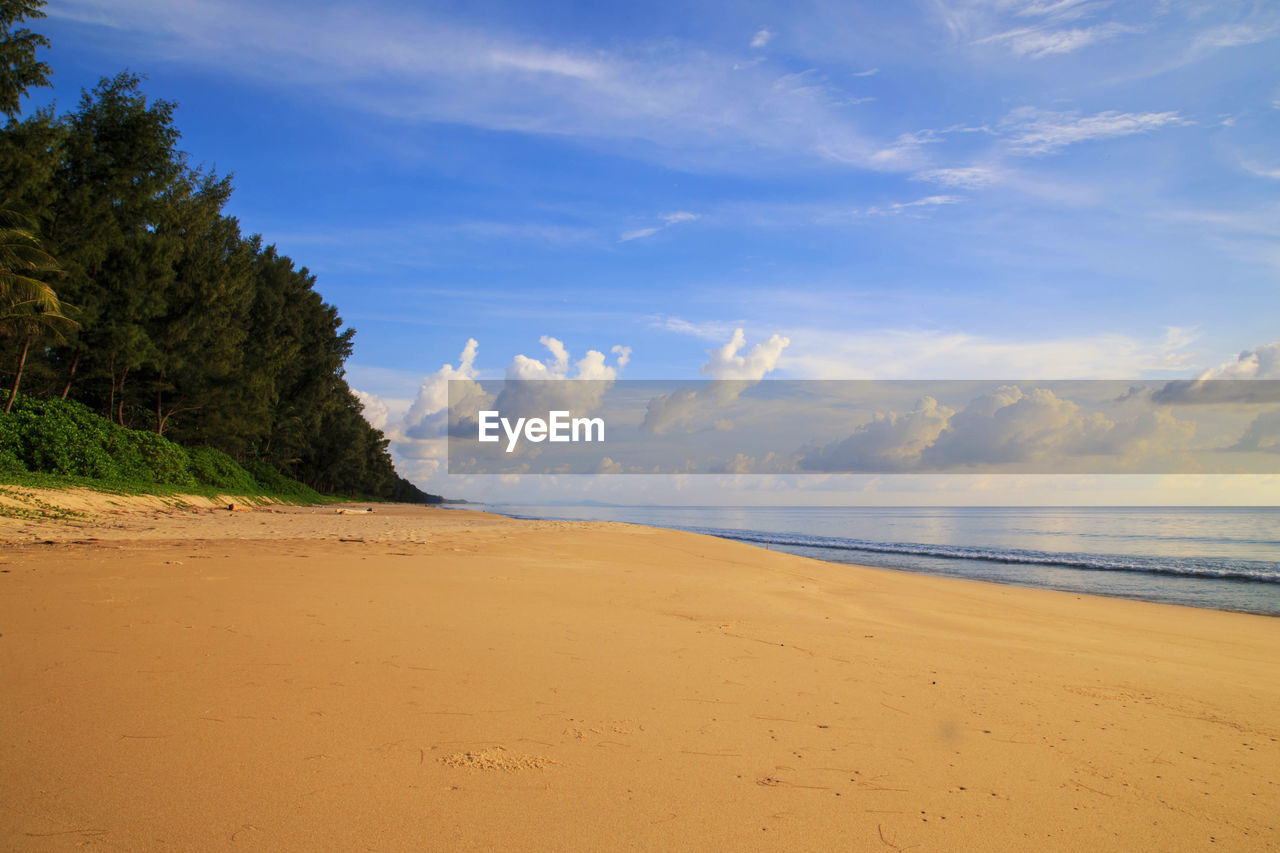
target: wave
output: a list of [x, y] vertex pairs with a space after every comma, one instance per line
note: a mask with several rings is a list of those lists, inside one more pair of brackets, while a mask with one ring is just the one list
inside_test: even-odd
[[1206, 558], [1149, 558], [1100, 554], [1056, 553], [1017, 549], [997, 549], [977, 547], [885, 542], [806, 535], [778, 534], [711, 528], [687, 527], [691, 531], [744, 542], [845, 551], [970, 560], [998, 563], [1067, 568], [1095, 571], [1117, 571], [1213, 579], [1223, 579], [1280, 584], [1280, 565], [1271, 562]]

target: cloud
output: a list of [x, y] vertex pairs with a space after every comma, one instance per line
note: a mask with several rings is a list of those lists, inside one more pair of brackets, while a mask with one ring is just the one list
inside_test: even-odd
[[1048, 154], [1077, 143], [1147, 133], [1164, 127], [1190, 124], [1175, 111], [1136, 113], [1109, 111], [1083, 116], [1076, 112], [1062, 112], [1046, 111], [1031, 107], [1021, 107], [1010, 112], [1000, 123], [999, 129], [1004, 136], [1012, 153], [1032, 156]]
[[606, 456], [602, 458], [595, 470], [594, 473], [599, 474], [618, 474], [623, 473], [625, 469], [621, 464]]
[[1193, 53], [1208, 53], [1227, 48], [1254, 44], [1269, 40], [1280, 34], [1280, 22], [1274, 19], [1220, 25], [1202, 31], [1193, 42], [1192, 49]]
[[1239, 353], [1236, 359], [1205, 371], [1193, 380], [1177, 380], [1169, 382], [1151, 395], [1154, 402], [1165, 404], [1266, 404], [1280, 402], [1280, 358], [1280, 340]]
[[377, 395], [356, 389], [352, 390], [364, 405], [365, 418], [375, 427], [382, 430], [391, 443], [391, 450], [395, 456], [408, 462], [413, 475], [425, 481], [443, 468], [446, 451], [445, 437], [448, 431], [449, 380], [467, 380], [460, 393], [455, 387], [456, 402], [464, 409], [478, 410], [488, 399], [474, 380], [476, 376], [475, 361], [478, 350], [477, 339], [471, 338], [465, 344], [456, 367], [447, 363], [432, 374], [422, 379], [417, 394], [409, 408], [400, 417], [392, 417], [387, 404]]
[[143, 0], [66, 0], [49, 14], [102, 28], [102, 42], [137, 60], [140, 44], [162, 59], [186, 65], [201, 64], [293, 92], [305, 91], [352, 109], [419, 124], [445, 122], [502, 131], [617, 143], [670, 163], [697, 163], [725, 171], [785, 156], [809, 160], [816, 158], [876, 169], [894, 168], [894, 163], [873, 158], [879, 148], [847, 114], [847, 94], [815, 73], [796, 73], [761, 56], [756, 63], [739, 63], [738, 57], [674, 39], [610, 43], [608, 48], [560, 45], [535, 39], [523, 33], [467, 26], [421, 9], [392, 11], [340, 6], [316, 7], [296, 2], [264, 4], [229, 0], [189, 0], [180, 4], [156, 4]]
[[539, 361], [521, 354], [516, 355], [504, 373], [508, 380], [556, 380], [571, 379], [594, 380], [613, 380], [617, 378], [618, 372], [630, 359], [631, 347], [614, 346], [610, 351], [618, 357], [615, 365], [608, 365], [606, 356], [601, 351], [589, 350], [585, 356], [574, 364], [575, 372], [570, 374], [570, 355], [562, 342], [556, 338], [544, 335], [538, 340], [551, 354], [551, 358]]
[[1014, 30], [990, 36], [977, 42], [1005, 42], [1014, 54], [1039, 59], [1054, 55], [1070, 53], [1093, 44], [1130, 33], [1137, 32], [1136, 28], [1118, 24], [1111, 24], [1084, 28], [1058, 29], [1034, 27]]
[[1253, 175], [1273, 179], [1280, 180], [1280, 165], [1275, 166], [1267, 165], [1251, 160], [1242, 160], [1240, 164], [1243, 169]]
[[619, 237], [619, 242], [626, 242], [651, 236], [666, 228], [683, 223], [695, 221], [701, 218], [699, 214], [686, 211], [677, 211], [671, 213], [663, 214], [658, 217], [661, 221], [661, 225], [642, 228], [622, 233]]
[[[451, 431], [472, 431], [480, 410], [506, 405], [504, 412], [533, 406], [541, 416], [555, 407], [579, 411], [590, 409], [630, 360], [632, 348], [619, 345], [610, 350], [616, 357], [612, 365], [601, 351], [591, 350], [575, 363], [562, 341], [546, 334], [539, 339], [550, 355], [542, 361], [517, 353], [504, 372], [509, 380], [594, 380], [536, 387], [522, 383], [506, 385], [498, 395], [489, 394], [480, 383], [476, 363], [479, 345], [475, 338], [469, 338], [460, 354], [456, 367], [448, 362], [422, 380], [413, 403], [399, 419], [391, 416], [386, 403], [376, 395], [355, 389], [370, 424], [384, 431], [394, 455], [409, 462], [416, 475], [426, 479], [442, 471], [447, 454], [447, 437]], [[546, 391], [559, 388], [559, 397], [547, 400]]]
[[1196, 429], [1193, 422], [1176, 420], [1167, 410], [1146, 408], [1127, 420], [1116, 421], [1097, 411], [1091, 412], [1045, 388], [1023, 389], [1010, 384], [975, 398], [958, 411], [941, 405], [932, 397], [923, 398], [914, 410], [905, 413], [883, 412], [842, 440], [802, 453], [799, 464], [803, 470], [837, 472], [892, 472], [926, 470], [948, 470], [978, 466], [1022, 465], [1041, 466], [1050, 470], [1065, 470], [1075, 456], [1113, 456], [1117, 467], [1186, 448]]
[[956, 204], [962, 202], [963, 198], [953, 195], [933, 195], [905, 202], [894, 202], [884, 205], [875, 205], [864, 207], [838, 208], [819, 211], [811, 217], [814, 224], [840, 224], [861, 219], [901, 215], [919, 216], [941, 206]]
[[941, 407], [933, 397], [924, 397], [913, 411], [902, 413], [876, 413], [871, 421], [859, 427], [845, 439], [802, 454], [799, 464], [801, 470], [886, 472], [910, 470], [918, 465], [923, 452], [935, 442], [955, 412], [951, 408]]
[[413, 404], [405, 417], [405, 426], [411, 430], [421, 424], [428, 416], [442, 412], [449, 406], [449, 390], [448, 381], [453, 380], [475, 380], [477, 373], [474, 363], [478, 353], [478, 341], [474, 338], [469, 338], [460, 354], [458, 368], [447, 363], [430, 376], [424, 378]]
[[738, 353], [746, 346], [745, 332], [739, 327], [727, 343], [709, 353], [710, 359], [700, 367], [700, 374], [718, 380], [724, 379], [758, 381], [775, 368], [782, 353], [791, 342], [789, 338], [776, 334], [771, 335], [768, 340], [753, 347], [744, 355]]
[[743, 329], [736, 328], [727, 344], [708, 351], [709, 358], [698, 371], [712, 380], [696, 389], [681, 388], [669, 394], [654, 397], [648, 402], [642, 429], [648, 432], [660, 434], [676, 431], [690, 432], [708, 428], [721, 429], [727, 425], [726, 421], [716, 422], [717, 411], [736, 400], [746, 389], [757, 383], [775, 369], [783, 351], [790, 345], [790, 338], [776, 334], [742, 354], [747, 342]]
[[712, 322], [694, 323], [675, 316], [663, 315], [657, 315], [649, 319], [652, 327], [695, 337], [713, 340], [718, 340], [732, 334], [733, 325], [719, 322]]
[[661, 230], [659, 227], [648, 227], [624, 232], [619, 237], [619, 242], [626, 242], [651, 236]]
[[1242, 436], [1230, 449], [1234, 451], [1280, 453], [1280, 407], [1260, 414], [1255, 418]]
[[1131, 379], [1156, 371], [1186, 370], [1193, 362], [1188, 346], [1196, 339], [1192, 330], [1170, 326], [1160, 338], [1145, 340], [1122, 334], [1098, 334], [1093, 336], [1019, 339], [1010, 335], [998, 338], [955, 331], [912, 329], [868, 329], [846, 334], [817, 329], [796, 330], [797, 345], [787, 352], [788, 376], [813, 379], [906, 378], [971, 379], [1021, 379], [1031, 376], [1044, 379]]
[[940, 184], [944, 186], [965, 189], [979, 189], [997, 183], [999, 179], [999, 174], [997, 170], [991, 167], [983, 166], [971, 166], [967, 167], [942, 168], [922, 171], [912, 175], [912, 180], [927, 181]]
[[957, 203], [961, 201], [960, 197], [949, 195], [936, 195], [926, 197], [909, 202], [892, 204], [888, 207], [889, 212], [896, 213], [909, 210], [913, 208], [926, 207], [934, 207], [953, 204]]
[[[617, 357], [612, 365], [602, 351], [590, 350], [570, 368], [571, 356], [560, 339], [543, 335], [539, 341], [551, 353], [551, 358], [541, 361], [517, 354], [506, 369], [504, 382], [491, 407], [511, 419], [522, 417], [546, 417], [550, 411], [568, 411], [573, 417], [589, 415], [598, 408], [602, 399], [631, 358], [631, 348], [617, 345], [610, 352]], [[456, 422], [449, 425], [456, 434], [475, 436], [476, 419], [470, 410], [461, 410], [455, 405], [449, 413]], [[531, 445], [524, 450], [531, 455], [537, 454], [539, 447]]]
[[941, 0], [937, 7], [953, 37], [973, 45], [998, 45], [1006, 47], [1013, 55], [1035, 59], [1070, 53], [1117, 36], [1141, 31], [1141, 27], [1116, 21], [1085, 24], [1107, 5], [1089, 0], [1059, 0], [1052, 2], [1001, 0], [990, 2], [983, 0]]
[[353, 389], [353, 392], [362, 405], [362, 414], [373, 428], [381, 430], [386, 426], [389, 415], [388, 408], [378, 395]]
[[1066, 457], [1085, 455], [1146, 455], [1184, 446], [1194, 433], [1194, 424], [1175, 420], [1167, 411], [1145, 411], [1129, 421], [1115, 422], [1099, 412], [1085, 413], [1076, 402], [1061, 398], [1049, 389], [1035, 388], [1025, 393], [1017, 386], [1004, 386], [993, 394], [980, 397], [955, 414], [940, 437], [920, 456], [923, 464], [942, 468], [967, 465], [1040, 462], [1054, 464]]
[[1240, 352], [1235, 360], [1227, 362], [1202, 374], [1198, 379], [1257, 379], [1280, 380], [1280, 340]]
[[766, 28], [761, 28], [753, 37], [750, 43], [750, 46], [757, 49], [765, 47], [773, 38], [775, 34]]

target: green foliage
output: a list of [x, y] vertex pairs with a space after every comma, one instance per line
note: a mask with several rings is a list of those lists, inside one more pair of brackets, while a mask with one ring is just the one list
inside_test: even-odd
[[145, 461], [154, 482], [175, 485], [196, 485], [196, 479], [190, 470], [190, 462], [187, 452], [181, 447], [155, 433], [129, 430], [129, 440]]
[[251, 473], [224, 453], [212, 447], [201, 447], [188, 452], [190, 472], [198, 482], [209, 485], [233, 494], [250, 494], [262, 491], [272, 491], [256, 480]]
[[73, 401], [19, 397], [11, 414], [3, 417], [6, 426], [0, 429], [0, 434], [7, 434], [9, 448], [27, 470], [113, 481], [194, 484], [185, 466], [185, 452], [158, 436], [124, 429], [98, 416], [85, 406]]
[[302, 502], [308, 502], [320, 499], [321, 495], [306, 485], [286, 477], [269, 464], [261, 461], [248, 461], [243, 466], [256, 481], [263, 492]]
[[28, 470], [19, 455], [19, 435], [15, 417], [0, 415], [0, 474], [24, 473]]
[[28, 88], [49, 85], [51, 70], [47, 64], [36, 59], [36, 49], [50, 46], [47, 38], [19, 25], [25, 20], [46, 17], [40, 8], [45, 5], [44, 0], [0, 0], [0, 112], [11, 118], [19, 113], [20, 100]]
[[10, 415], [0, 414], [0, 474], [13, 475], [36, 473], [86, 480], [91, 484], [111, 484], [134, 490], [162, 486], [245, 495], [267, 495], [293, 501], [311, 501], [321, 497], [311, 489], [285, 477], [264, 462], [251, 463], [252, 473], [222, 452], [207, 447], [189, 451], [153, 432], [126, 429], [95, 414], [80, 402], [19, 397]]

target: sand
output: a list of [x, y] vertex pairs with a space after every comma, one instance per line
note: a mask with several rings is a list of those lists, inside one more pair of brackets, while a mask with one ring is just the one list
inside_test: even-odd
[[1041, 591], [829, 564], [697, 535], [613, 524], [524, 522], [473, 512], [379, 505], [372, 514], [338, 514], [334, 508], [264, 507], [251, 511], [97, 506], [92, 520], [0, 523], [0, 704], [0, 849], [517, 850], [707, 849], [864, 850], [1251, 850], [1280, 848], [1280, 619]]

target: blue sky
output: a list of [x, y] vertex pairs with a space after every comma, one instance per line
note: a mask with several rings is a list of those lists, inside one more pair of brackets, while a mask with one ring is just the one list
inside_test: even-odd
[[[237, 0], [51, 0], [39, 28], [51, 38], [56, 87], [34, 99], [72, 109], [81, 88], [125, 67], [148, 75], [147, 93], [174, 100], [190, 159], [236, 173], [230, 213], [318, 275], [320, 291], [358, 331], [348, 376], [395, 443], [401, 469], [442, 489], [432, 450], [413, 443], [441, 364], [488, 378], [544, 367], [553, 375], [610, 371], [627, 378], [694, 378], [741, 327], [743, 343], [728, 354], [775, 378], [1131, 378], [1197, 375], [1280, 338], [1280, 5], [1264, 2], [1099, 2], [1095, 0], [926, 0], [897, 3], [254, 3]], [[473, 361], [458, 361], [470, 338], [479, 342]], [[574, 367], [591, 350], [603, 357]]]

